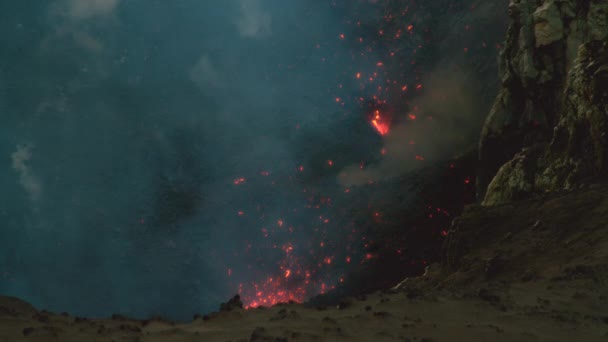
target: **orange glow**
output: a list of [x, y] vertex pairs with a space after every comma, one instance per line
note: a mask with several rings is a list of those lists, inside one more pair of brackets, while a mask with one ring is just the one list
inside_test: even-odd
[[374, 116], [371, 122], [372, 126], [374, 127], [379, 134], [383, 136], [389, 133], [389, 125], [383, 121], [379, 110], [374, 111]]

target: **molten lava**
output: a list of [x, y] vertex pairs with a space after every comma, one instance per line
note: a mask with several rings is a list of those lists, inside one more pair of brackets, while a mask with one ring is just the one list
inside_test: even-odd
[[388, 134], [390, 128], [388, 123], [383, 121], [383, 119], [379, 110], [376, 110], [371, 121], [372, 126], [374, 127], [379, 134], [383, 136], [387, 134]]

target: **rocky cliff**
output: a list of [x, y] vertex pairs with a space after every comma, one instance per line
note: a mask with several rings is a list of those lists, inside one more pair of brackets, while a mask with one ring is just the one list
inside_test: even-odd
[[505, 44], [500, 56], [500, 78], [502, 85], [484, 126], [480, 142], [480, 172], [478, 176], [478, 195], [485, 205], [494, 205], [528, 197], [533, 194], [573, 188], [608, 175], [608, 143], [606, 134], [608, 121], [608, 2], [604, 0], [511, 0], [509, 7], [510, 23]]

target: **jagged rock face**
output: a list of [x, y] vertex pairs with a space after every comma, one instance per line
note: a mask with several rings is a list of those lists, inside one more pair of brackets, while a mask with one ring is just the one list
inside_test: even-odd
[[608, 0], [512, 0], [509, 6], [511, 21], [507, 34], [505, 46], [500, 55], [500, 74], [502, 86], [484, 126], [480, 143], [480, 169], [478, 183], [478, 195], [486, 205], [494, 205], [544, 192], [573, 188], [588, 180], [606, 176], [608, 172], [608, 30]]

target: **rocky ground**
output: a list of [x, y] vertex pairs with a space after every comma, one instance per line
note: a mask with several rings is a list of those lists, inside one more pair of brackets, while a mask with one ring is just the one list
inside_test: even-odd
[[355, 298], [345, 298], [338, 305], [329, 307], [298, 304], [283, 304], [268, 308], [244, 310], [235, 305], [223, 305], [223, 311], [198, 317], [188, 323], [175, 323], [157, 319], [141, 321], [118, 316], [105, 319], [88, 319], [37, 310], [25, 302], [12, 298], [0, 297], [0, 341], [305, 341], [608, 341], [608, 185], [593, 185], [579, 189], [494, 207], [471, 206], [454, 222], [443, 249], [443, 262], [430, 267], [423, 277], [406, 279], [394, 288]]

